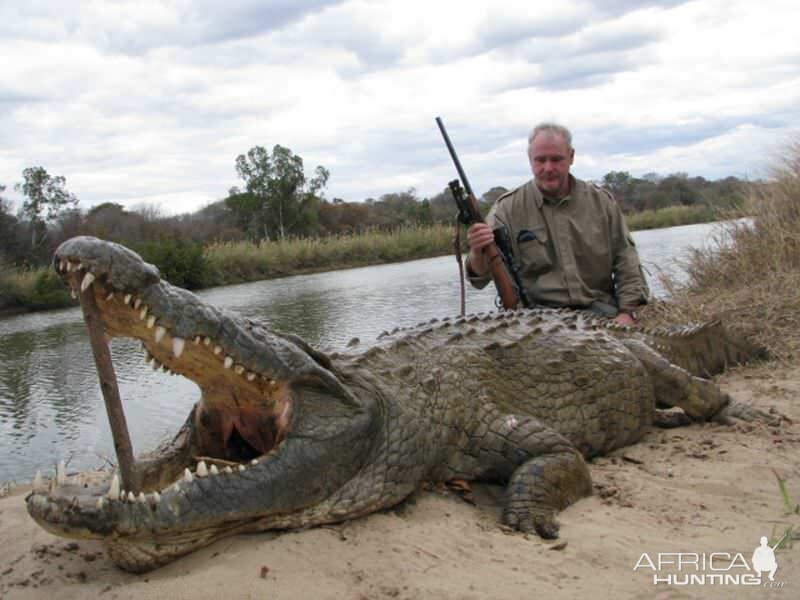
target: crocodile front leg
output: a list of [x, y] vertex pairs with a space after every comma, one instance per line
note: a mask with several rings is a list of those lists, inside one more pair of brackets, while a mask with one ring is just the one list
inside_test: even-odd
[[503, 523], [522, 531], [535, 531], [544, 538], [557, 538], [559, 526], [555, 517], [556, 513], [583, 497], [590, 495], [592, 488], [589, 471], [579, 451], [563, 436], [531, 416], [498, 415], [489, 421], [489, 426], [476, 448], [477, 463], [482, 472], [479, 478], [497, 480], [507, 483], [503, 513]]

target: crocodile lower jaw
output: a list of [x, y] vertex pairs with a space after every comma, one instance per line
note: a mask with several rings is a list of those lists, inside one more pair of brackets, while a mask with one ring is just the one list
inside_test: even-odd
[[105, 470], [68, 476], [64, 461], [59, 462], [54, 477], [47, 479], [37, 472], [34, 478], [31, 503], [38, 521], [46, 528], [79, 537], [81, 532], [59, 527], [61, 511], [78, 511], [89, 515], [148, 506], [154, 511], [174, 494], [184, 493], [204, 480], [215, 480], [223, 487], [275, 453], [288, 432], [292, 401], [287, 384], [247, 366], [237, 357], [234, 348], [224, 348], [224, 342], [209, 335], [178, 335], [153, 306], [148, 305], [145, 294], [112, 289], [82, 263], [61, 257], [56, 268], [75, 293], [92, 293], [100, 311], [107, 337], [127, 337], [141, 340], [145, 361], [154, 369], [188, 377], [200, 387], [203, 395], [194, 412], [192, 456], [179, 465], [173, 461], [168, 466], [169, 480], [145, 481], [140, 489], [135, 491], [122, 489], [118, 476]]

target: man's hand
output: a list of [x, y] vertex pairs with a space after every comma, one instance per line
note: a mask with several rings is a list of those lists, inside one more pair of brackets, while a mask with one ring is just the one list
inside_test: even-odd
[[469, 255], [469, 266], [473, 273], [477, 275], [483, 275], [488, 269], [483, 251], [488, 245], [494, 242], [494, 235], [490, 226], [485, 223], [474, 223], [468, 228], [467, 235], [467, 239], [470, 250]]
[[635, 326], [636, 322], [633, 317], [629, 314], [625, 312], [621, 312], [614, 318], [613, 322], [619, 325], [626, 326]]

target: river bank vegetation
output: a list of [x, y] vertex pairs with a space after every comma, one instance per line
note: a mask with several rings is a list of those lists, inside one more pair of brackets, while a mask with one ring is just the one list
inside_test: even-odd
[[788, 147], [783, 162], [773, 170], [769, 183], [751, 190], [743, 210], [752, 218], [746, 221], [726, 220], [719, 224], [714, 243], [703, 251], [694, 250], [683, 264], [689, 276], [685, 284], [679, 286], [667, 278], [663, 281], [670, 291], [669, 301], [657, 302], [645, 311], [645, 318], [652, 323], [659, 324], [706, 320], [719, 318], [741, 330], [748, 338], [768, 348], [772, 359], [793, 363], [800, 357], [800, 234], [800, 139]]
[[[150, 205], [130, 210], [116, 203], [104, 203], [83, 211], [77, 198], [66, 189], [66, 178], [49, 174], [42, 166], [24, 169], [22, 182], [13, 186], [25, 199], [15, 214], [9, 201], [3, 198], [4, 186], [0, 185], [0, 309], [35, 310], [69, 305], [74, 303], [48, 266], [54, 248], [65, 239], [78, 235], [92, 235], [127, 245], [158, 266], [165, 278], [182, 287], [194, 289], [289, 275], [429, 257], [452, 252], [455, 205], [449, 187], [431, 198], [422, 198], [412, 189], [358, 202], [335, 198], [328, 200], [322, 195], [330, 174], [320, 165], [307, 177], [301, 158], [279, 144], [269, 151], [258, 145], [236, 159], [235, 168], [244, 185], [230, 189], [226, 197], [191, 214], [165, 215]], [[678, 172], [664, 177], [651, 173], [637, 179], [626, 172], [609, 172], [598, 184], [610, 190], [618, 201], [632, 230], [663, 227], [716, 220], [723, 214], [741, 214], [744, 198], [766, 190], [765, 182], [744, 182], [733, 177], [712, 181]], [[507, 189], [496, 185], [477, 199], [484, 214]]]

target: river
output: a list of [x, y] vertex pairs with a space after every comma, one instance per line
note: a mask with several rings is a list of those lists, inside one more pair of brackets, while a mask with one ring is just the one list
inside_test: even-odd
[[[37, 469], [50, 474], [60, 458], [66, 460], [70, 469], [93, 467], [116, 459], [86, 330], [78, 307], [0, 318], [0, 481], [30, 481]], [[267, 322], [276, 329], [296, 333], [320, 348], [342, 348], [353, 336], [369, 341], [385, 330], [459, 312], [460, 295], [456, 260], [452, 256], [361, 268], [209, 289], [197, 294], [207, 302]], [[138, 341], [116, 339], [112, 345], [112, 356], [135, 452], [150, 449], [165, 436], [174, 433], [183, 422], [200, 393], [194, 382], [152, 370], [145, 363]], [[679, 279], [683, 276], [679, 263], [689, 248], [706, 245], [717, 230], [712, 223], [637, 232], [633, 234], [654, 295], [665, 295], [655, 276], [660, 269]], [[467, 312], [475, 312], [492, 309], [495, 297], [490, 288], [480, 291], [467, 288]]]

